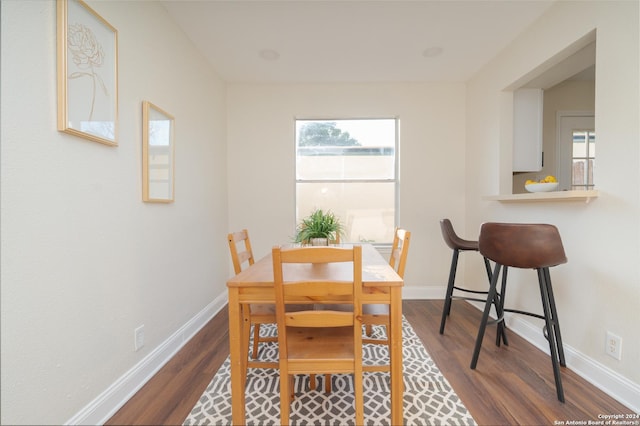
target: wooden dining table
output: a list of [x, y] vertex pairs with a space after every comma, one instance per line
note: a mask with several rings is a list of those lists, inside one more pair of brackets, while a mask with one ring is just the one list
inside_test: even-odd
[[[231, 375], [232, 421], [234, 425], [246, 425], [245, 412], [245, 392], [250, 326], [249, 317], [245, 314], [249, 303], [275, 303], [273, 269], [272, 257], [270, 253], [251, 266], [227, 281], [229, 301], [229, 324]], [[403, 378], [402, 355], [402, 292], [403, 280], [371, 244], [362, 244], [362, 254], [363, 304], [385, 304], [389, 306], [390, 324], [388, 330], [390, 345], [391, 416], [390, 423], [396, 425], [403, 424]], [[310, 265], [290, 265], [284, 265], [284, 272], [287, 280], [321, 279], [342, 280], [352, 280], [352, 264], [328, 264], [317, 267]]]

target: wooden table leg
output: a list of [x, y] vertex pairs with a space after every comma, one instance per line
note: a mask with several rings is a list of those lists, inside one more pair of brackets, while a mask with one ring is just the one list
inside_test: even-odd
[[239, 289], [234, 287], [229, 287], [229, 300], [228, 304], [229, 318], [230, 355], [231, 381], [232, 411], [232, 421], [234, 425], [243, 425], [246, 423], [245, 418], [245, 399], [246, 353], [242, 354], [243, 341], [247, 339], [244, 333], [242, 308], [239, 302]]
[[403, 396], [404, 388], [403, 384], [402, 345], [402, 300], [401, 287], [391, 287], [390, 315], [390, 343], [391, 349], [390, 353], [391, 385], [391, 425], [403, 425]]

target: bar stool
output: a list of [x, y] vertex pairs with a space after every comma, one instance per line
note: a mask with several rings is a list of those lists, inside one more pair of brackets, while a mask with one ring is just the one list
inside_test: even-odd
[[[449, 277], [447, 287], [440, 328], [440, 334], [444, 334], [446, 320], [450, 313], [451, 305], [453, 299], [471, 300], [475, 301], [486, 302], [486, 298], [480, 298], [464, 296], [453, 296], [454, 290], [470, 293], [488, 295], [489, 291], [480, 291], [463, 288], [455, 285], [455, 278], [457, 269], [458, 259], [460, 252], [479, 251], [478, 241], [465, 240], [457, 235], [449, 219], [446, 218], [439, 221], [444, 241], [453, 251]], [[496, 344], [499, 345], [501, 336], [505, 344], [508, 344], [503, 325], [499, 322], [498, 329], [498, 333], [496, 339]], [[502, 314], [499, 309], [500, 305], [499, 301], [500, 293], [497, 293], [494, 297], [493, 303], [499, 318]], [[491, 282], [491, 268], [488, 259], [484, 256], [484, 263], [489, 282]]]
[[[479, 329], [470, 368], [476, 368], [491, 305], [490, 301], [496, 297], [498, 280], [501, 268], [503, 269], [500, 305], [501, 312], [511, 312], [535, 317], [545, 320], [543, 333], [549, 344], [558, 400], [564, 403], [564, 397], [559, 366], [566, 366], [557, 312], [551, 282], [549, 268], [567, 262], [567, 260], [559, 233], [554, 225], [544, 224], [484, 223], [481, 227], [479, 242], [479, 253], [495, 263], [488, 295]], [[544, 315], [512, 309], [504, 309], [507, 269], [508, 267], [535, 269], [537, 273]], [[505, 322], [502, 316], [498, 321]]]

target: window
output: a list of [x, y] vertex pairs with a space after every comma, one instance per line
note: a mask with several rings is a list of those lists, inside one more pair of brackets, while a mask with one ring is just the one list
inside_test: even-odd
[[595, 158], [596, 154], [595, 145], [594, 114], [590, 111], [557, 111], [557, 157], [556, 161], [557, 177], [560, 183], [559, 190], [589, 190], [595, 188], [594, 173]]
[[398, 185], [397, 148], [398, 144], [397, 119], [312, 120], [298, 119], [296, 123], [296, 224], [316, 208], [330, 210], [339, 217], [345, 228], [344, 242], [365, 242], [383, 244], [392, 242], [396, 222]]
[[595, 160], [595, 132], [590, 130], [577, 130], [573, 131], [572, 164], [572, 189], [583, 190], [593, 189], [594, 185], [594, 176], [593, 176]]

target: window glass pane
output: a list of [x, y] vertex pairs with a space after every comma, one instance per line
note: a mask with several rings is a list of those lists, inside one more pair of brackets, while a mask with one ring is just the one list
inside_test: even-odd
[[364, 179], [395, 179], [395, 119], [371, 119], [367, 120], [296, 120], [296, 156], [297, 160], [296, 175], [297, 179], [309, 180]]
[[588, 130], [573, 130], [573, 150], [572, 189], [590, 189], [594, 187], [594, 174], [595, 152], [595, 132]]
[[388, 243], [392, 241], [395, 224], [395, 182], [354, 182], [352, 183], [298, 183], [296, 187], [297, 215], [298, 220], [309, 215], [315, 208], [330, 210], [340, 218], [345, 228], [345, 234], [343, 242], [357, 242]]
[[585, 157], [587, 153], [586, 148], [586, 132], [582, 131], [573, 131], [573, 157]]
[[365, 179], [394, 179], [394, 149], [379, 147], [372, 148], [358, 147], [300, 147], [297, 152], [297, 178], [305, 180]]
[[586, 160], [580, 159], [574, 159], [573, 164], [572, 185], [577, 186], [582, 186], [586, 184]]
[[593, 158], [596, 156], [595, 145], [595, 133], [591, 132], [590, 131], [588, 136], [589, 146], [589, 157]]

